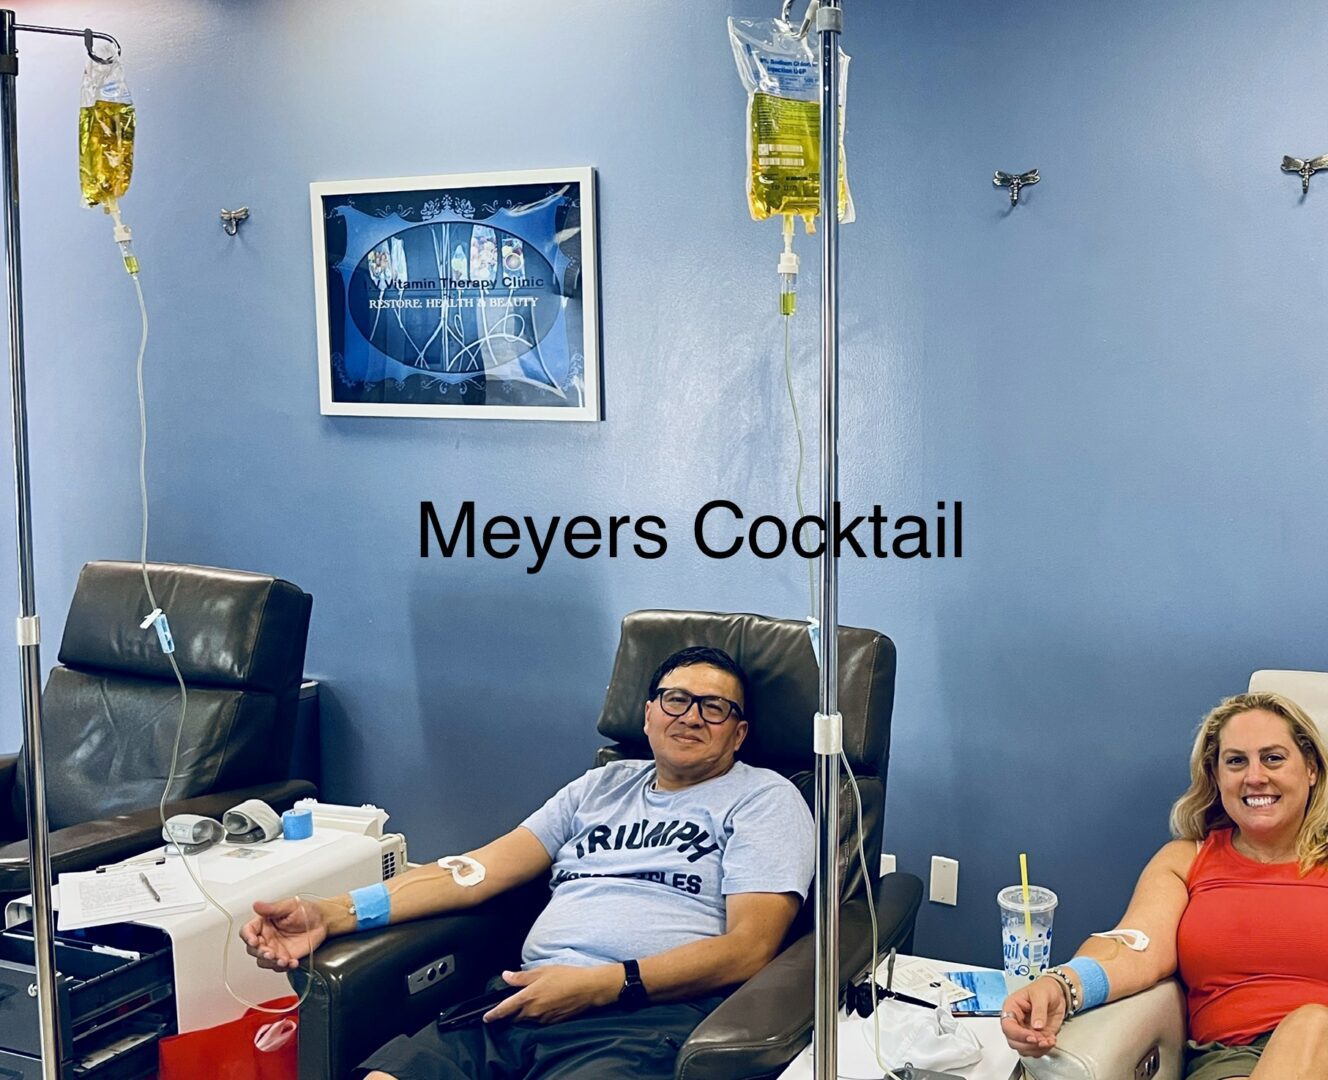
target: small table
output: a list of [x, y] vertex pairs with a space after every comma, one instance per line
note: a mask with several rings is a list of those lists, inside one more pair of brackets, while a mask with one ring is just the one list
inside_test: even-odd
[[[958, 1021], [976, 1035], [983, 1047], [983, 1060], [967, 1068], [945, 1070], [968, 1080], [1019, 1080], [1024, 1074], [1017, 1052], [1008, 1046], [1000, 1027], [1000, 1019], [993, 1017], [967, 1017]], [[871, 1037], [872, 1021], [841, 1012], [839, 1019], [839, 1061], [841, 1074], [847, 1061], [845, 1051], [852, 1050], [856, 1058], [857, 1047]], [[813, 1047], [809, 1045], [781, 1074], [780, 1080], [809, 1080], [813, 1075]], [[943, 972], [962, 970], [995, 970], [973, 965], [920, 957]]]
[[[251, 905], [255, 899], [272, 900], [303, 892], [312, 896], [330, 896], [382, 880], [383, 843], [374, 837], [317, 827], [309, 839], [295, 841], [280, 839], [257, 845], [219, 844], [190, 859], [210, 894], [229, 911], [234, 927], [211, 904], [199, 910], [154, 917], [146, 913], [128, 921], [162, 930], [171, 939], [175, 983], [174, 992], [180, 1033], [217, 1025], [244, 1015], [245, 1006], [231, 996], [222, 979], [223, 951], [227, 954], [231, 988], [242, 997], [257, 1003], [293, 994], [286, 973], [259, 968], [238, 937], [238, 928], [252, 916]], [[8, 903], [5, 913], [6, 928], [31, 917], [31, 898], [26, 897]], [[52, 891], [58, 909], [58, 885]]]

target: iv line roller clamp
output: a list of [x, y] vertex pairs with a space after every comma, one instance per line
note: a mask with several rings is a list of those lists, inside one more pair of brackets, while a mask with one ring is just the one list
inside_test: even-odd
[[56, 1005], [50, 857], [41, 733], [40, 697], [41, 693], [40, 628], [35, 599], [24, 353], [16, 86], [19, 69], [17, 39], [20, 32], [82, 37], [89, 56], [94, 56], [93, 41], [109, 43], [118, 56], [119, 44], [110, 35], [92, 31], [18, 24], [13, 10], [0, 8], [0, 150], [5, 158], [0, 165], [0, 192], [2, 196], [8, 312], [18, 570], [20, 607], [16, 627], [20, 659], [20, 684], [28, 760], [27, 811], [36, 969], [36, 986], [43, 1080], [59, 1080], [59, 1018]]

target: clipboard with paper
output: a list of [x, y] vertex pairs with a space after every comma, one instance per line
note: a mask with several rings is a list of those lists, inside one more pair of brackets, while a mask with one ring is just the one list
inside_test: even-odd
[[61, 874], [59, 880], [60, 901], [57, 928], [62, 931], [196, 910], [205, 907], [204, 896], [180, 858], [168, 858], [152, 862], [145, 861], [121, 863], [92, 871]]

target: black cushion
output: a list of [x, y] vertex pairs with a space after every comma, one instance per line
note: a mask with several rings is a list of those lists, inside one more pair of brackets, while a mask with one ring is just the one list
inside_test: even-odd
[[[745, 711], [750, 729], [739, 756], [750, 764], [773, 768], [787, 775], [810, 766], [814, 716], [818, 708], [819, 676], [805, 622], [771, 619], [756, 615], [649, 610], [631, 613], [624, 620], [613, 671], [598, 724], [599, 733], [625, 746], [631, 756], [650, 756], [643, 729], [645, 699], [651, 676], [660, 662], [671, 653], [691, 645], [717, 646], [730, 654], [750, 677]], [[852, 767], [882, 774], [886, 771], [895, 677], [895, 649], [890, 639], [874, 631], [841, 626], [839, 637], [839, 710], [843, 718], [843, 747]]]
[[[48, 767], [47, 810], [51, 830], [158, 804], [165, 786], [180, 714], [180, 696], [177, 684], [86, 673], [56, 667], [51, 673], [44, 696], [43, 747], [46, 762], [59, 762], [58, 773]], [[210, 792], [244, 787], [285, 776], [294, 725], [276, 725], [276, 697], [193, 686], [188, 694], [188, 711], [170, 799], [184, 799]], [[24, 753], [15, 787], [16, 812], [26, 798], [26, 757]]]
[[[76, 587], [59, 656], [62, 666], [52, 670], [41, 703], [48, 822], [56, 830], [158, 804], [165, 784], [181, 716], [177, 681], [153, 630], [139, 626], [150, 609], [139, 563], [98, 562], [85, 565]], [[197, 566], [149, 563], [147, 569], [157, 602], [169, 615], [178, 663], [190, 692], [170, 799], [183, 799], [287, 778], [312, 599], [291, 583], [266, 575]], [[26, 816], [26, 751], [20, 762], [10, 798], [12, 820], [23, 823]]]
[[[311, 598], [291, 583], [267, 575], [201, 566], [149, 563], [146, 571], [159, 607], [167, 612], [176, 647], [175, 657], [186, 682], [280, 694], [301, 678]], [[173, 673], [153, 630], [139, 627], [150, 610], [139, 563], [103, 561], [89, 563], [81, 571], [66, 623], [58, 660], [64, 665], [174, 681]]]

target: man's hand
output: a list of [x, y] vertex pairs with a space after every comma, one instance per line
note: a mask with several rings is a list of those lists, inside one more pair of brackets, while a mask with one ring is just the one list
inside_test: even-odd
[[1064, 1022], [1065, 1006], [1065, 995], [1053, 977], [1042, 977], [1027, 986], [1009, 995], [1003, 1005], [1001, 1025], [1008, 1044], [1023, 1056], [1042, 1057], [1057, 1045], [1055, 1036]]
[[486, 1023], [502, 1019], [522, 1019], [544, 1024], [556, 1023], [570, 1018], [590, 1008], [611, 1004], [616, 1001], [624, 980], [623, 967], [619, 964], [606, 964], [593, 967], [582, 967], [563, 965], [546, 965], [523, 971], [503, 971], [503, 978], [509, 985], [521, 988], [485, 1014], [483, 1019]]
[[260, 967], [275, 970], [286, 970], [298, 967], [299, 960], [310, 953], [328, 937], [328, 930], [322, 911], [315, 903], [290, 898], [273, 903], [257, 901], [253, 905], [256, 916], [241, 928], [240, 935], [249, 954], [254, 957]]

